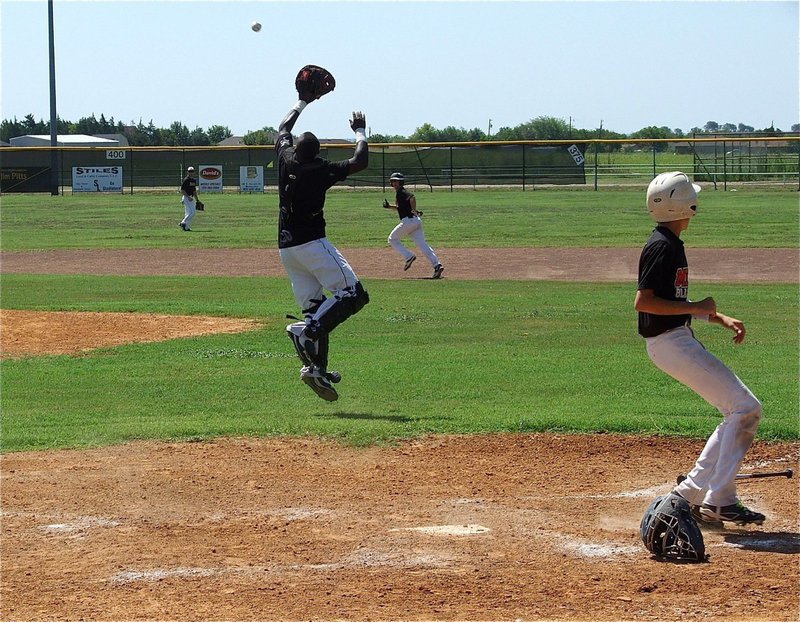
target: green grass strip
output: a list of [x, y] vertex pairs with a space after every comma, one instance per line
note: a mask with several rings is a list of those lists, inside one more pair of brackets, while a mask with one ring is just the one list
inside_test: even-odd
[[[5, 251], [24, 250], [98, 248], [246, 248], [277, 247], [277, 196], [273, 193], [264, 195], [205, 195], [206, 211], [198, 214], [188, 235], [176, 226], [184, 214], [177, 194], [91, 195], [82, 194], [54, 197], [38, 195], [4, 195], [0, 215], [0, 243]], [[419, 210], [425, 211], [425, 231], [434, 248], [501, 247], [640, 247], [653, 227], [644, 206], [644, 189], [587, 191], [569, 190], [499, 190], [446, 192], [440, 189], [432, 193], [423, 187], [416, 189]], [[797, 191], [746, 190], [724, 192], [706, 188], [702, 193], [698, 216], [687, 234], [690, 246], [720, 248], [797, 247], [800, 218]], [[387, 235], [398, 221], [395, 212], [380, 207], [384, 194], [376, 191], [330, 191], [326, 205], [329, 237], [340, 247], [385, 247]]]
[[[3, 308], [213, 315], [258, 318], [264, 327], [248, 333], [191, 338], [102, 349], [78, 356], [48, 356], [2, 361], [2, 451], [98, 446], [138, 439], [206, 439], [218, 436], [317, 435], [359, 445], [383, 443], [430, 433], [519, 432], [549, 431], [585, 433], [600, 431], [640, 434], [671, 434], [705, 438], [720, 421], [720, 415], [695, 394], [655, 368], [646, 355], [632, 306], [635, 285], [546, 282], [368, 281], [371, 303], [332, 334], [330, 363], [344, 374], [338, 403], [324, 403], [298, 380], [299, 363], [284, 332], [285, 313], [295, 311], [288, 281], [282, 278], [104, 277], [5, 275], [2, 282]], [[794, 285], [695, 285], [694, 297], [714, 296], [722, 310], [746, 322], [748, 342], [734, 347], [726, 330], [703, 323], [696, 326], [699, 338], [737, 373], [765, 404], [759, 439], [798, 439], [798, 303]]]

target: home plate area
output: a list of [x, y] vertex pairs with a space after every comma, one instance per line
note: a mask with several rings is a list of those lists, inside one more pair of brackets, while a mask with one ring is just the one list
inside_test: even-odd
[[[781, 478], [739, 483], [743, 500], [768, 516], [765, 525], [703, 532], [710, 562], [682, 565], [652, 558], [640, 541], [639, 522], [651, 499], [670, 490], [677, 474], [689, 468], [702, 447], [703, 440], [603, 435], [510, 435], [430, 436], [389, 447], [354, 448], [316, 439], [227, 439], [188, 443], [139, 442], [97, 450], [10, 453], [3, 458], [3, 575], [0, 619], [17, 620], [459, 620], [796, 620], [799, 541], [797, 520], [798, 492], [795, 480]], [[799, 443], [755, 443], [744, 465], [796, 469]]]

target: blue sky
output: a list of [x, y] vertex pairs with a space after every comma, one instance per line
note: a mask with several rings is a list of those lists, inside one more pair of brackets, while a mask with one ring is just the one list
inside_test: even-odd
[[[58, 116], [73, 121], [92, 114], [165, 127], [178, 120], [190, 128], [227, 125], [235, 135], [277, 124], [296, 100], [293, 82], [297, 70], [306, 63], [322, 64], [336, 75], [337, 90], [307, 108], [295, 129], [331, 138], [352, 136], [347, 122], [352, 110], [364, 110], [371, 133], [410, 135], [422, 123], [488, 130], [514, 126], [542, 115], [561, 117], [584, 129], [602, 127], [627, 134], [650, 124], [688, 130], [710, 121], [787, 129], [800, 121], [799, 2], [609, 2], [349, 1], [131, 1], [85, 2], [54, 0]], [[0, 37], [2, 44], [1, 118], [21, 118], [30, 112], [38, 119], [49, 119], [47, 0], [1, 0]], [[250, 31], [251, 21], [263, 23], [260, 34]]]

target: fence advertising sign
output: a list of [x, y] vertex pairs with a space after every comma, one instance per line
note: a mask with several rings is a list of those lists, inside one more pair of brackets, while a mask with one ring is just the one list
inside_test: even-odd
[[199, 165], [198, 187], [201, 192], [223, 192], [223, 169], [222, 165]]
[[26, 167], [3, 167], [0, 170], [0, 192], [50, 192], [51, 188], [51, 169], [47, 167], [24, 166]]
[[264, 166], [240, 166], [240, 192], [251, 192], [263, 193], [264, 189]]
[[123, 168], [120, 166], [110, 166], [104, 167], [72, 167], [72, 192], [123, 192]]

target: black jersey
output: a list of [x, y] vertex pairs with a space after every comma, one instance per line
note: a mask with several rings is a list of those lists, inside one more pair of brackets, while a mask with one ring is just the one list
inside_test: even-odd
[[186, 193], [186, 195], [190, 197], [194, 197], [196, 193], [197, 182], [196, 179], [187, 175], [184, 179], [181, 186], [181, 190]]
[[396, 202], [398, 214], [400, 219], [412, 217], [414, 215], [411, 206], [411, 200], [415, 195], [404, 188], [405, 187], [399, 186], [396, 192]]
[[349, 160], [334, 162], [318, 157], [310, 162], [300, 163], [296, 157], [291, 133], [283, 132], [277, 137], [276, 148], [278, 163], [280, 211], [279, 220], [279, 249], [297, 246], [326, 236], [323, 211], [327, 190], [338, 182], [344, 180], [349, 174]]
[[[639, 262], [638, 290], [652, 289], [657, 297], [664, 299], [686, 301], [688, 297], [688, 266], [683, 241], [666, 227], [657, 226], [648, 240], [642, 251]], [[658, 315], [642, 312], [638, 313], [638, 333], [644, 337], [652, 337], [679, 326], [688, 325], [691, 321], [691, 314], [669, 315]]]

